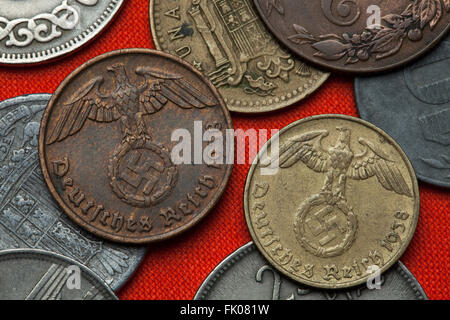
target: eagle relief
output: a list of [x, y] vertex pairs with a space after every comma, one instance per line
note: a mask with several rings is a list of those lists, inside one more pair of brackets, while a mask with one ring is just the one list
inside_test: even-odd
[[[358, 141], [363, 147], [363, 152], [356, 154], [350, 149], [351, 129], [344, 127], [336, 127], [339, 135], [334, 145], [329, 148], [322, 147], [322, 140], [330, 134], [328, 130], [313, 131], [294, 137], [280, 147], [279, 162], [280, 168], [290, 168], [298, 162], [302, 162], [310, 169], [319, 173], [325, 173], [325, 180], [320, 192], [303, 201], [300, 205], [295, 217], [294, 228], [297, 239], [304, 248], [313, 254], [322, 257], [331, 257], [340, 255], [345, 251], [349, 249], [355, 239], [358, 226], [358, 219], [346, 197], [346, 189], [347, 179], [352, 179], [357, 181], [376, 177], [378, 181], [385, 189], [412, 198], [412, 193], [404, 179], [395, 162], [379, 147], [374, 142], [361, 137]], [[335, 228], [338, 224], [340, 214], [346, 217], [346, 223]], [[339, 237], [338, 243], [329, 245]], [[317, 241], [311, 240], [317, 237]]]
[[149, 50], [131, 49], [125, 53], [118, 51], [95, 58], [92, 66], [83, 66], [77, 70], [83, 75], [66, 81], [68, 89], [63, 82], [60, 88], [62, 93], [54, 99], [55, 110], [49, 109], [50, 117], [41, 140], [41, 147], [49, 151], [45, 156], [56, 193], [72, 214], [103, 236], [105, 229], [112, 233], [111, 240], [122, 241], [121, 235], [129, 235], [133, 241], [145, 241], [155, 236], [163, 237], [166, 232], [181, 228], [185, 225], [197, 220], [212, 207], [226, 183], [231, 166], [226, 165], [208, 166], [204, 164], [195, 165], [173, 164], [171, 150], [175, 144], [171, 139], [172, 131], [179, 129], [192, 130], [194, 121], [217, 122], [225, 130], [231, 126], [228, 112], [222, 107], [220, 97], [198, 71], [189, 65], [166, 55]]
[[53, 131], [47, 139], [47, 144], [52, 144], [63, 140], [68, 136], [76, 134], [88, 119], [93, 121], [109, 123], [119, 120], [122, 136], [122, 142], [115, 148], [113, 157], [109, 160], [108, 173], [113, 191], [121, 200], [134, 206], [149, 207], [165, 199], [171, 192], [177, 181], [178, 169], [172, 162], [168, 148], [153, 141], [150, 129], [144, 120], [144, 115], [150, 115], [158, 112], [170, 101], [184, 109], [212, 107], [216, 105], [215, 101], [210, 99], [183, 80], [181, 75], [166, 73], [160, 73], [149, 68], [143, 67], [136, 69], [135, 73], [144, 77], [145, 83], [138, 85], [131, 83], [127, 75], [124, 64], [119, 63], [108, 67], [108, 71], [113, 73], [116, 83], [115, 87], [102, 93], [100, 86], [104, 78], [99, 76], [82, 85], [79, 92], [75, 94], [74, 99], [66, 103], [66, 108]]
[[[244, 207], [247, 223], [254, 242], [267, 260], [279, 271], [297, 282], [322, 288], [341, 289], [364, 283], [370, 276], [370, 269], [385, 271], [401, 256], [413, 236], [419, 213], [418, 185], [413, 168], [405, 154], [392, 138], [378, 128], [360, 119], [342, 115], [321, 115], [303, 119], [286, 126], [262, 148], [249, 172], [245, 188]], [[275, 170], [266, 173], [269, 166]]]

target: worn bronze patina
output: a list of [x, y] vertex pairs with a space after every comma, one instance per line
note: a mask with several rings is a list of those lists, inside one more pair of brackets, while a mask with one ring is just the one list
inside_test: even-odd
[[244, 197], [244, 205], [247, 223], [257, 247], [273, 266], [288, 277], [304, 284], [321, 288], [345, 288], [364, 283], [375, 271], [383, 272], [396, 262], [405, 250], [413, 236], [419, 216], [419, 194], [417, 181], [411, 164], [399, 146], [383, 131], [360, 119], [339, 115], [323, 115], [300, 120], [282, 129], [279, 136], [279, 154], [275, 137], [271, 139], [261, 150], [248, 175]]
[[207, 75], [218, 88], [230, 111], [245, 113], [256, 113], [272, 111], [286, 107], [307, 97], [321, 86], [330, 74], [318, 70], [295, 58], [292, 54], [281, 47], [278, 42], [266, 29], [258, 15], [251, 0], [200, 0], [196, 1], [184, 0], [150, 0], [150, 19], [153, 37], [156, 47], [161, 50], [181, 57]]
[[257, 7], [263, 19], [277, 38], [301, 57], [309, 61], [330, 69], [348, 72], [367, 73], [388, 70], [402, 65], [420, 56], [442, 39], [450, 27], [450, 0], [399, 0], [395, 1], [373, 0], [322, 0], [318, 1], [302, 0], [254, 0]]
[[[145, 49], [127, 49], [102, 55], [81, 66], [65, 79], [53, 96], [43, 116], [39, 142], [40, 159], [45, 179], [53, 196], [64, 210], [77, 224], [99, 236], [114, 241], [130, 243], [144, 243], [166, 239], [191, 227], [207, 214], [222, 194], [231, 173], [232, 165], [220, 164], [214, 149], [210, 149], [212, 161], [205, 162], [203, 158], [198, 159], [198, 142], [200, 149], [211, 146], [202, 139], [201, 134], [213, 131], [224, 136], [226, 129], [232, 128], [230, 116], [220, 96], [210, 82], [198, 71], [188, 64], [168, 54]], [[184, 142], [191, 144], [191, 137], [195, 137], [192, 161], [179, 162], [171, 150], [180, 143], [180, 137], [174, 139], [173, 134], [177, 129], [190, 136]]]

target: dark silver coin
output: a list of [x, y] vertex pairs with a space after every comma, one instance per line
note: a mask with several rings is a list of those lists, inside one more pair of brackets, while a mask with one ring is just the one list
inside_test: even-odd
[[43, 180], [38, 157], [37, 138], [39, 131], [41, 116], [51, 96], [47, 94], [38, 94], [13, 98], [0, 103], [0, 250], [20, 248], [37, 248], [57, 253], [72, 258], [92, 270], [114, 289], [118, 289], [131, 275], [144, 257], [146, 251], [146, 247], [129, 247], [103, 241], [83, 231], [66, 217], [52, 198]]
[[429, 54], [420, 60], [403, 70], [388, 74], [375, 77], [357, 78], [355, 82], [355, 91], [358, 108], [361, 117], [384, 130], [399, 143], [411, 161], [420, 180], [443, 187], [450, 187], [450, 36]]
[[20, 249], [0, 251], [0, 300], [118, 300], [112, 290], [95, 274], [84, 266], [73, 260], [63, 256], [45, 251], [33, 249]]
[[428, 298], [418, 282], [405, 266], [399, 262], [383, 274], [380, 278], [381, 289], [369, 289], [365, 286], [356, 287], [350, 290], [319, 290], [306, 287], [289, 280], [272, 268], [251, 242], [237, 250], [220, 263], [202, 284], [194, 299], [199, 300], [317, 300], [423, 300]]

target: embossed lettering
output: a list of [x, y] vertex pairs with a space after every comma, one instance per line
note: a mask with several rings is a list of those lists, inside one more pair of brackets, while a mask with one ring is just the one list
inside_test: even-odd
[[109, 220], [107, 219], [111, 217], [111, 216], [110, 212], [106, 211], [103, 211], [102, 215], [101, 213], [100, 223], [105, 226], [109, 225], [108, 224], [107, 220]]
[[75, 205], [76, 207], [80, 207], [81, 203], [85, 200], [85, 194], [79, 191], [81, 190], [77, 187], [76, 187], [74, 188], [73, 188], [72, 192], [68, 194], [68, 197], [71, 203]]
[[269, 186], [267, 183], [259, 184], [257, 183], [254, 188], [252, 194], [256, 199], [261, 198], [262, 198], [267, 194], [269, 190]]
[[160, 216], [162, 216], [164, 220], [164, 224], [166, 227], [170, 227], [174, 225], [173, 224], [182, 220], [182, 218], [180, 214], [171, 208], [166, 208], [168, 209], [161, 209], [160, 214]]
[[149, 217], [145, 216], [142, 216], [140, 220], [139, 219], [140, 231], [141, 233], [148, 232], [150, 232], [152, 228], [152, 222]]
[[327, 281], [331, 281], [333, 277], [336, 280], [340, 280], [341, 278], [340, 274], [339, 276], [339, 271], [338, 267], [335, 266], [337, 265], [326, 265], [324, 266], [325, 274], [323, 278], [324, 279]]
[[57, 160], [52, 162], [53, 166], [53, 170], [56, 176], [57, 175], [59, 177], [64, 177], [68, 172], [70, 168], [70, 164], [68, 158], [66, 157], [65, 156], [63, 160]]
[[180, 7], [178, 6], [172, 9], [171, 9], [164, 13], [164, 15], [175, 19], [178, 20], [182, 19], [181, 18], [179, 14]]
[[[342, 26], [347, 26], [351, 25], [357, 21], [360, 16], [360, 10], [355, 0], [322, 0], [321, 3], [324, 14], [329, 21], [337, 25]], [[333, 12], [335, 2], [340, 2], [335, 6], [336, 10], [335, 9], [336, 16]]]
[[190, 46], [184, 46], [175, 50], [176, 54], [182, 59], [186, 57], [191, 54], [192, 50]]
[[315, 265], [310, 264], [306, 264], [304, 267], [304, 272], [303, 270], [302, 275], [306, 276], [308, 278], [312, 278], [314, 275], [314, 269]]
[[124, 224], [124, 219], [122, 215], [116, 212], [112, 214], [113, 215], [111, 223], [111, 228], [116, 232], [120, 232]]

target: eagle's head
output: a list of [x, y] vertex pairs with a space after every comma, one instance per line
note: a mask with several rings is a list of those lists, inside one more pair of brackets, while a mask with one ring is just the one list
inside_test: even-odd
[[338, 139], [339, 142], [344, 144], [348, 145], [350, 144], [350, 140], [351, 132], [348, 128], [344, 127], [337, 127], [336, 130], [340, 132]]
[[125, 72], [125, 65], [122, 63], [115, 63], [108, 67], [107, 66], [107, 70], [115, 74], [120, 74]]
[[117, 84], [120, 86], [129, 82], [126, 74], [125, 65], [122, 63], [115, 63], [108, 67], [107, 68], [108, 71], [113, 73], [117, 81]]

